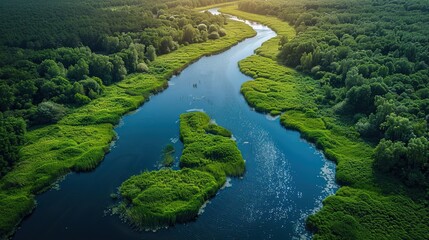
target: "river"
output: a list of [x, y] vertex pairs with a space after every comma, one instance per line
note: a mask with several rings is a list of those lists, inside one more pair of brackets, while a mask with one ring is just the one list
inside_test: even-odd
[[[171, 78], [168, 89], [153, 97], [136, 111], [123, 117], [120, 124], [115, 128], [118, 138], [101, 164], [93, 172], [68, 174], [59, 184], [59, 188], [49, 190], [37, 197], [37, 206], [33, 214], [24, 220], [15, 235], [14, 239], [176, 239], [300, 239], [311, 238], [311, 234], [305, 229], [305, 218], [320, 208], [322, 200], [335, 192], [338, 187], [335, 182], [335, 164], [329, 161], [311, 144], [303, 140], [298, 132], [284, 129], [279, 123], [279, 119], [258, 113], [248, 106], [240, 92], [240, 86], [250, 79], [239, 71], [237, 62], [249, 56], [264, 42], [276, 35], [272, 30], [265, 26], [256, 23], [246, 22], [257, 31], [257, 35], [244, 41], [220, 54], [203, 58], [187, 67], [180, 75]], [[246, 174], [241, 178], [229, 179], [225, 187], [206, 205], [201, 214], [195, 221], [156, 231], [140, 232], [134, 230], [120, 220], [118, 216], [109, 214], [108, 208], [116, 203], [110, 196], [130, 176], [146, 170], [155, 170], [160, 168], [160, 154], [166, 144], [173, 143], [176, 149], [176, 169], [183, 145], [179, 140], [179, 114], [189, 111], [204, 111], [220, 125], [230, 129], [246, 162]]]

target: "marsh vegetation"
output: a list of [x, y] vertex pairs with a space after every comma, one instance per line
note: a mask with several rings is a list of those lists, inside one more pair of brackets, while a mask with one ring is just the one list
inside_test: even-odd
[[[131, 224], [140, 228], [154, 228], [172, 225], [194, 219], [205, 202], [216, 194], [219, 189], [225, 184], [227, 176], [240, 176], [244, 174], [245, 168], [245, 163], [235, 142], [230, 138], [231, 134], [227, 129], [211, 123], [208, 115], [201, 112], [193, 112], [180, 115], [180, 135], [184, 148], [180, 161], [181, 170], [164, 169], [156, 171], [145, 172], [137, 176], [133, 176], [122, 184], [119, 190], [123, 200], [119, 208], [124, 216]], [[170, 153], [172, 148], [167, 146], [164, 150]]]

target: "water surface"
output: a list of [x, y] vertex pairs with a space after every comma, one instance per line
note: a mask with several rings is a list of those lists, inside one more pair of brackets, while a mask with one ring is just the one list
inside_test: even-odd
[[[221, 54], [203, 58], [188, 67], [179, 75], [170, 80], [168, 89], [152, 98], [136, 111], [124, 117], [115, 129], [119, 138], [98, 168], [91, 172], [69, 174], [60, 184], [60, 190], [51, 190], [37, 197], [38, 206], [32, 215], [23, 222], [14, 239], [199, 239], [287, 239], [312, 237], [304, 228], [305, 217], [320, 208], [322, 199], [335, 192], [337, 186], [334, 181], [335, 165], [327, 160], [314, 146], [301, 139], [298, 132], [285, 129], [279, 124], [279, 120], [256, 112], [248, 106], [240, 92], [240, 86], [250, 79], [239, 71], [237, 62], [251, 55], [262, 43], [275, 36], [275, 32], [264, 26], [254, 23], [246, 22], [257, 31], [257, 35], [242, 42]], [[210, 201], [196, 221], [153, 232], [136, 232], [117, 217], [105, 213], [116, 202], [110, 198], [110, 194], [116, 192], [121, 183], [133, 175], [143, 171], [160, 169], [160, 152], [166, 144], [173, 143], [176, 149], [176, 169], [183, 146], [179, 139], [179, 115], [188, 111], [204, 111], [220, 125], [231, 130], [246, 161], [246, 173], [243, 178], [229, 180], [227, 186]]]

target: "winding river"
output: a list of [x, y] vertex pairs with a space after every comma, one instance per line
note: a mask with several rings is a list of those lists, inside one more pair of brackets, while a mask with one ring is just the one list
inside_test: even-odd
[[[25, 219], [16, 233], [13, 239], [205, 239], [303, 239], [312, 237], [304, 225], [307, 216], [320, 208], [322, 200], [336, 191], [337, 187], [334, 180], [335, 172], [335, 165], [324, 157], [314, 146], [303, 140], [298, 132], [284, 129], [277, 119], [256, 112], [248, 106], [240, 92], [240, 86], [250, 79], [239, 71], [237, 62], [249, 56], [264, 42], [277, 34], [264, 25], [245, 21], [257, 31], [257, 35], [242, 42], [221, 54], [203, 58], [188, 67], [179, 75], [171, 78], [168, 89], [155, 96], [136, 111], [123, 117], [120, 124], [116, 128], [118, 139], [99, 167], [88, 173], [73, 173], [66, 176], [57, 189], [53, 189], [37, 197], [38, 204], [33, 214]], [[176, 149], [175, 169], [183, 146], [179, 139], [179, 114], [189, 111], [204, 111], [219, 124], [231, 130], [246, 161], [246, 174], [241, 179], [229, 179], [225, 187], [202, 210], [196, 221], [156, 231], [137, 232], [120, 220], [117, 215], [111, 215], [107, 209], [116, 203], [109, 195], [115, 193], [122, 182], [131, 176], [145, 170], [160, 169], [160, 153], [166, 144], [173, 143]]]

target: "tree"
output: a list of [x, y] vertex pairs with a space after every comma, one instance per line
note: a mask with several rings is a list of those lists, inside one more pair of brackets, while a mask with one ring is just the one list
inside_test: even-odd
[[0, 84], [0, 110], [3, 111], [9, 110], [12, 106], [15, 98], [13, 88], [12, 88], [7, 84], [5, 82], [1, 81]]
[[58, 104], [50, 101], [46, 101], [39, 104], [36, 111], [35, 115], [35, 119], [37, 123], [42, 124], [50, 123], [54, 123], [58, 122], [61, 118], [65, 116], [66, 112], [66, 110], [63, 105]]
[[415, 137], [415, 135], [413, 131], [413, 126], [411, 122], [408, 118], [396, 115], [395, 113], [391, 113], [391, 114], [387, 116], [386, 123], [385, 121], [382, 125], [381, 123], [381, 128], [385, 130], [385, 137], [393, 141], [399, 141], [408, 142], [408, 140], [414, 137]]
[[88, 78], [79, 82], [83, 87], [84, 91], [84, 94], [92, 99], [94, 99], [98, 97], [103, 91], [101, 80], [95, 77], [93, 78]]
[[31, 107], [34, 95], [35, 95], [38, 89], [35, 85], [35, 81], [33, 80], [22, 80], [24, 81], [19, 81], [15, 86], [16, 92], [16, 96], [15, 107], [18, 108], [27, 108]]
[[208, 36], [208, 38], [213, 40], [221, 38], [220, 37], [218, 33], [219, 32], [211, 32]]
[[136, 43], [134, 43], [134, 46], [137, 52], [138, 56], [138, 60], [139, 62], [143, 62], [145, 59], [146, 58], [145, 53], [145, 48], [146, 48], [144, 44]]
[[411, 168], [422, 169], [428, 164], [429, 156], [429, 141], [424, 137], [420, 137], [418, 138], [412, 138], [408, 143], [407, 156], [408, 162], [409, 160], [409, 165]]
[[113, 82], [117, 82], [123, 80], [125, 77], [127, 73], [127, 69], [125, 68], [125, 64], [121, 57], [117, 55], [115, 55], [111, 58], [111, 62], [113, 65], [112, 74], [112, 78]]
[[364, 85], [362, 86], [355, 86], [353, 87], [347, 92], [346, 97], [346, 104], [355, 112], [364, 112], [368, 111], [373, 104], [371, 97], [371, 89], [369, 85]]
[[134, 45], [135, 44], [131, 44], [129, 48], [125, 50], [122, 50], [120, 54], [119, 55], [122, 59], [124, 61], [125, 67], [128, 73], [132, 73], [135, 72], [138, 62], [138, 53]]
[[384, 172], [390, 172], [399, 166], [404, 164], [405, 162], [407, 150], [405, 145], [402, 141], [393, 142], [389, 140], [382, 139], [376, 148], [374, 153], [375, 163], [378, 169]]
[[91, 57], [89, 65], [89, 72], [91, 76], [95, 76], [101, 78], [104, 84], [107, 85], [111, 84], [113, 79], [112, 74], [113, 76], [112, 70], [113, 72], [113, 65], [110, 61], [108, 56], [99, 55], [94, 53]]
[[186, 43], [190, 43], [189, 44], [194, 42], [194, 39], [197, 33], [196, 34], [196, 30], [191, 24], [187, 24], [183, 29], [182, 42]]
[[147, 72], [149, 71], [149, 67], [143, 62], [141, 64], [140, 62], [137, 66], [137, 72], [144, 73], [142, 72]]
[[54, 60], [48, 59], [46, 59], [39, 65], [38, 70], [39, 74], [44, 77], [49, 79], [52, 78], [65, 75], [65, 70], [62, 64], [57, 64]]
[[74, 65], [69, 67], [67, 74], [67, 77], [72, 80], [74, 81], [78, 81], [84, 79], [85, 76], [89, 75], [89, 66], [85, 60], [83, 59], [79, 59], [77, 63]]
[[307, 70], [308, 71], [312, 68], [313, 60], [313, 56], [311, 52], [309, 53], [304, 53], [301, 57], [300, 62], [303, 70]]
[[220, 37], [222, 37], [226, 36], [227, 33], [225, 29], [224, 28], [220, 28], [218, 32]]
[[169, 53], [174, 50], [175, 50], [175, 45], [171, 36], [164, 36], [166, 37], [162, 37], [160, 43], [160, 48], [159, 50], [161, 54], [165, 54]]
[[118, 37], [110, 36], [106, 36], [103, 41], [103, 49], [108, 53], [114, 53], [119, 51], [119, 39]]
[[218, 32], [219, 30], [219, 26], [216, 24], [211, 24], [209, 27], [208, 32], [210, 33], [214, 32]]
[[199, 31], [207, 31], [207, 25], [203, 23], [202, 23], [198, 25], [197, 28]]
[[149, 45], [147, 48], [146, 53], [146, 58], [150, 61], [154, 61], [156, 58], [156, 50], [153, 45]]
[[352, 67], [347, 73], [346, 79], [345, 82], [346, 88], [349, 89], [353, 87], [354, 86], [360, 86], [364, 83], [364, 79], [363, 77], [359, 72], [357, 67]]
[[26, 126], [25, 121], [21, 118], [9, 117], [5, 117], [0, 112], [0, 178], [5, 175], [10, 168], [19, 158], [19, 154], [18, 154], [20, 146], [24, 143], [25, 140], [24, 135], [26, 131]]

